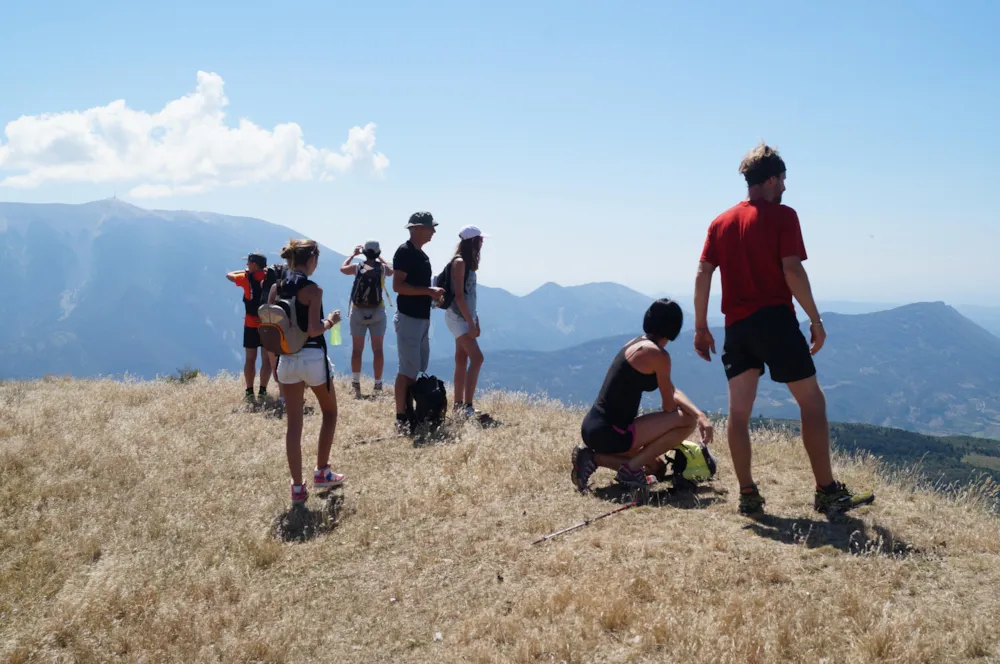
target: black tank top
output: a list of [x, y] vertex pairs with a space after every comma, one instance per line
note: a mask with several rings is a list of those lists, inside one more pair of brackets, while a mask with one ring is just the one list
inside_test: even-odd
[[592, 409], [598, 411], [610, 423], [620, 428], [625, 428], [634, 421], [638, 413], [643, 393], [655, 391], [658, 387], [656, 374], [645, 374], [640, 372], [631, 365], [626, 358], [626, 351], [637, 343], [646, 339], [641, 337], [628, 342], [616, 355], [607, 373], [601, 389]]
[[[278, 298], [294, 298], [305, 287], [315, 283], [299, 272], [290, 272], [285, 279], [278, 282]], [[305, 333], [308, 329], [309, 306], [303, 304], [296, 298], [295, 303], [297, 323], [300, 329]], [[325, 348], [325, 336], [321, 335], [314, 337], [309, 337], [303, 347], [307, 348], [312, 347]], [[320, 318], [324, 316], [321, 303], [320, 310]]]

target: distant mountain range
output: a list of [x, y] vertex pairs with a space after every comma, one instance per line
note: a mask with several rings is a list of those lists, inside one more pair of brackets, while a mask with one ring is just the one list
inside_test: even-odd
[[[79, 205], [0, 203], [0, 261], [8, 278], [5, 297], [0, 299], [0, 378], [31, 378], [50, 374], [86, 376], [131, 374], [142, 378], [171, 373], [187, 364], [208, 373], [242, 370], [242, 307], [239, 290], [225, 279], [226, 272], [243, 267], [248, 251], [263, 251], [276, 263], [280, 247], [299, 232], [258, 219], [199, 212], [146, 210], [112, 199]], [[831, 338], [817, 360], [829, 396], [832, 418], [924, 430], [984, 434], [995, 432], [1000, 388], [1000, 340], [944, 304], [915, 304], [877, 312], [878, 303], [820, 302]], [[589, 403], [598, 389], [608, 362], [625, 339], [640, 331], [642, 315], [653, 298], [612, 282], [565, 287], [549, 282], [523, 297], [480, 284], [479, 305], [483, 323], [484, 385], [548, 394], [572, 403]], [[725, 410], [725, 382], [718, 359], [707, 365], [691, 351], [690, 294], [675, 294], [686, 310], [685, 331], [672, 349], [678, 384], [707, 408]], [[337, 270], [345, 257], [325, 247], [315, 278], [325, 290], [326, 307], [346, 310], [351, 280]], [[431, 318], [432, 371], [450, 380], [454, 342], [437, 310]], [[798, 416], [785, 392], [764, 379], [757, 411], [775, 417]], [[1000, 334], [1000, 308], [964, 307], [961, 312]], [[330, 349], [338, 371], [349, 371], [350, 337], [344, 324], [342, 346]], [[390, 323], [386, 339], [386, 375], [395, 374], [395, 337]], [[381, 240], [387, 260], [406, 234]], [[710, 305], [710, 323], [722, 325], [717, 292]], [[365, 353], [365, 369], [370, 372], [370, 350]], [[721, 351], [722, 329], [715, 332]]]
[[[911, 304], [888, 311], [857, 315], [823, 314], [829, 340], [814, 360], [827, 395], [830, 420], [866, 423], [932, 433], [960, 433], [1000, 438], [1000, 339], [963, 317], [954, 309], [940, 302]], [[611, 359], [626, 341], [642, 332], [638, 324], [631, 335], [617, 335], [553, 352], [502, 351], [489, 354], [480, 378], [483, 386], [545, 394], [572, 404], [588, 405], [595, 398]], [[709, 364], [695, 354], [690, 330], [666, 347], [672, 358], [675, 384], [705, 410], [724, 412], [727, 407], [726, 381], [718, 354]], [[763, 377], [754, 411], [757, 416], [796, 419], [800, 415], [786, 388]], [[432, 367], [438, 373], [449, 377], [453, 365], [441, 360]], [[721, 354], [724, 330], [713, 329], [717, 349]], [[650, 396], [644, 403], [647, 408], [659, 408], [658, 396]], [[802, 331], [808, 335], [806, 320]]]

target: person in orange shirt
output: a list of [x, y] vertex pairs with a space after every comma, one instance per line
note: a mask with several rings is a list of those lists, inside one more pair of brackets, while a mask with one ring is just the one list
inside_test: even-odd
[[[259, 306], [266, 302], [267, 295], [264, 291], [267, 261], [264, 255], [257, 253], [252, 253], [247, 256], [247, 269], [231, 272], [226, 275], [229, 280], [243, 289], [243, 299], [245, 310], [243, 345], [246, 355], [244, 367], [246, 386], [245, 400], [251, 404], [254, 400], [253, 386], [255, 378], [258, 350], [261, 346], [259, 334], [260, 319], [257, 314]], [[271, 360], [268, 352], [261, 352], [261, 359], [259, 397], [263, 403], [267, 394], [267, 387], [272, 373]]]

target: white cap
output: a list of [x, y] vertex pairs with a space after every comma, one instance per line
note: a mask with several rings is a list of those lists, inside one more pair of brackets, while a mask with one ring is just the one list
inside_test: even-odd
[[380, 246], [378, 242], [374, 240], [367, 240], [364, 245], [364, 250], [368, 250], [373, 251], [380, 252]]
[[488, 235], [482, 233], [480, 229], [473, 225], [467, 225], [460, 230], [458, 236], [463, 240], [471, 239], [477, 237], [488, 237]]

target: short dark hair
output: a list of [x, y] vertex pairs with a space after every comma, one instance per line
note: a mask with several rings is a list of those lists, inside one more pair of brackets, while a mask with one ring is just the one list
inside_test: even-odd
[[673, 342], [679, 334], [683, 324], [683, 313], [679, 305], [674, 301], [668, 298], [660, 298], [653, 302], [645, 313], [643, 321], [643, 330], [646, 334], [666, 339]]
[[250, 253], [247, 258], [248, 262], [252, 262], [257, 264], [262, 271], [267, 265], [267, 261], [266, 257], [262, 254], [254, 252], [256, 253]]
[[739, 166], [739, 172], [745, 177], [748, 187], [763, 183], [773, 176], [779, 176], [786, 171], [786, 167], [777, 150], [765, 144], [761, 143], [745, 155]]

